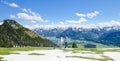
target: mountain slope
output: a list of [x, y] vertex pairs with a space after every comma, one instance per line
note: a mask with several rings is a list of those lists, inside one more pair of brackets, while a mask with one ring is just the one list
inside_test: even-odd
[[32, 31], [26, 28], [25, 28], [21, 25], [15, 21], [13, 20], [8, 19], [3, 21], [5, 22], [1, 25], [0, 26], [0, 47], [8, 47], [23, 46], [40, 46], [44, 47], [57, 46], [51, 42], [47, 39], [43, 37], [38, 35]]
[[120, 31], [116, 31], [118, 32], [113, 32], [106, 34], [100, 38], [102, 40], [104, 41], [100, 41], [103, 43], [107, 45], [112, 45], [119, 46], [120, 48]]

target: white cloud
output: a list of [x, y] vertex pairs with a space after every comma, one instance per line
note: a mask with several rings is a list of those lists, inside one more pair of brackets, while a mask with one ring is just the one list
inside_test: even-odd
[[11, 7], [15, 8], [19, 8], [19, 5], [15, 3], [10, 3], [4, 0], [0, 1], [3, 2], [5, 4], [10, 6]]
[[33, 15], [25, 13], [19, 13], [17, 14], [18, 18], [25, 20], [36, 21], [42, 21], [44, 20], [40, 17], [42, 16], [37, 15]]
[[22, 12], [18, 13], [15, 15], [10, 15], [11, 18], [18, 18], [24, 20], [28, 20], [32, 22], [32, 23], [36, 23], [36, 21], [44, 22], [48, 22], [48, 20], [43, 20], [43, 18], [39, 15], [41, 14], [31, 11], [31, 9], [22, 8], [22, 10], [21, 8]]
[[20, 7], [15, 3], [10, 3], [9, 6], [16, 8]]
[[84, 22], [88, 21], [86, 19], [81, 17], [79, 20], [81, 23]]
[[116, 26], [120, 26], [120, 22], [113, 20], [109, 22], [107, 22], [99, 23], [98, 26], [103, 27], [107, 27]]
[[24, 25], [24, 27], [31, 29], [38, 28], [42, 26], [43, 25], [34, 24], [36, 25]]
[[[72, 25], [67, 25], [67, 24], [47, 24], [47, 25], [40, 25], [40, 24], [35, 24], [35, 25], [24, 25], [24, 27], [29, 28], [29, 29], [35, 29], [35, 28], [43, 28], [47, 30], [47, 29], [53, 29], [53, 28], [67, 28]], [[72, 26], [73, 26], [73, 25]]]
[[10, 3], [5, 1], [3, 1], [3, 3], [9, 5], [9, 6], [17, 8], [22, 10], [22, 12], [18, 13], [15, 15], [10, 15], [10, 18], [17, 18], [25, 20], [28, 20], [32, 22], [32, 23], [36, 23], [36, 21], [47, 22], [49, 22], [47, 20], [43, 20], [39, 13], [38, 13], [31, 11], [31, 9], [22, 8], [18, 8], [19, 6], [18, 5], [14, 3]]
[[86, 17], [87, 16], [88, 18], [92, 18], [98, 15], [100, 13], [97, 11], [93, 11], [95, 12], [87, 13]]
[[81, 17], [85, 17], [87, 15], [80, 13], [76, 13], [76, 15]]
[[86, 14], [78, 13], [75, 14], [80, 17], [85, 17], [92, 18], [98, 15], [100, 13], [97, 11], [93, 11], [95, 12], [91, 12]]
[[[41, 25], [37, 24], [33, 25], [29, 26], [31, 25], [26, 25], [24, 26], [30, 29], [38, 28], [42, 28], [47, 30], [48, 29], [58, 28], [67, 29], [69, 27], [75, 28], [73, 27], [80, 28], [84, 28], [89, 29], [94, 28], [98, 28], [98, 26], [101, 28], [106, 27], [119, 26], [120, 26], [120, 22], [113, 20], [109, 22], [105, 22], [96, 24], [85, 24], [87, 25], [79, 24], [71, 24], [73, 25], [69, 24], [64, 24], [66, 23], [62, 24], [55, 24]], [[76, 23], [76, 22], [75, 21], [75, 23]]]
[[82, 17], [78, 20], [69, 20], [65, 21], [68, 23], [75, 24], [80, 24], [87, 21], [85, 18]]
[[92, 18], [98, 15], [100, 13], [97, 11], [93, 11], [95, 12], [86, 13], [88, 14], [78, 13], [74, 13], [81, 18], [78, 19], [80, 20], [66, 20], [67, 23], [74, 24], [80, 24], [86, 22], [88, 20], [85, 18]]
[[60, 22], [60, 24], [66, 24], [64, 22]]
[[25, 8], [22, 8], [23, 13], [24, 12], [28, 12], [29, 11]]
[[64, 30], [70, 27], [75, 28], [73, 27], [80, 28], [84, 28], [88, 29], [91, 28], [95, 28], [96, 26], [92, 24], [88, 25], [86, 25], [78, 24], [80, 25], [76, 24], [71, 24], [73, 25], [69, 24], [53, 24], [49, 25], [51, 24], [45, 25], [41, 25], [38, 24], [34, 25], [30, 25], [32, 26], [28, 25], [23, 25], [27, 28], [32, 29], [38, 28], [42, 28], [47, 30], [57, 28], [62, 28]]
[[36, 23], [36, 21], [31, 21], [32, 23]]
[[22, 25], [25, 27], [31, 29], [33, 29], [32, 26], [28, 25]]
[[16, 16], [11, 14], [10, 17], [11, 18], [16, 18]]
[[47, 22], [49, 22], [47, 20], [43, 20], [43, 19], [40, 15], [39, 13], [34, 12], [29, 9], [23, 8], [22, 11], [24, 12], [18, 13], [17, 12], [16, 17], [20, 19], [27, 20], [31, 21], [32, 23], [36, 23], [36, 21]]
[[47, 20], [43, 20], [39, 13], [34, 12], [29, 9], [24, 8], [20, 8], [19, 5], [18, 5], [15, 3], [10, 3], [4, 0], [5, 1], [2, 0], [3, 3], [12, 7], [17, 8], [23, 11], [19, 13], [18, 13], [15, 15], [10, 15], [10, 18], [17, 18], [25, 20], [28, 20], [32, 22], [32, 23], [36, 23], [36, 21], [47, 22], [49, 22]]

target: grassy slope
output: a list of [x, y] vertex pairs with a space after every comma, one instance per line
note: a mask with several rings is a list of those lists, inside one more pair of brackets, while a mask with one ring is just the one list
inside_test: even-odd
[[51, 47], [17, 47], [15, 48], [0, 48], [0, 55], [1, 55], [11, 54], [11, 51], [24, 51], [37, 50], [45, 50], [54, 49]]

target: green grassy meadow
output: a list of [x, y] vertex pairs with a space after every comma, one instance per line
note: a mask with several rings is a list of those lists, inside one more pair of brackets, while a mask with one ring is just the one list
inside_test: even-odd
[[45, 50], [54, 49], [51, 47], [20, 47], [8, 48], [2, 48], [1, 46], [0, 51], [0, 55], [2, 55], [13, 54], [12, 51], [26, 51], [39, 50]]

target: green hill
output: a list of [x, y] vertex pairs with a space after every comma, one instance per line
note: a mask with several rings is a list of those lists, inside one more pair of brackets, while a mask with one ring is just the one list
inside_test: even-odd
[[0, 26], [0, 47], [16, 47], [20, 46], [18, 47], [27, 46], [36, 46], [47, 47], [56, 46], [56, 45], [47, 39], [41, 36], [40, 36], [34, 32], [24, 27], [18, 23], [14, 20], [7, 19], [3, 21], [5, 22], [1, 25]]

